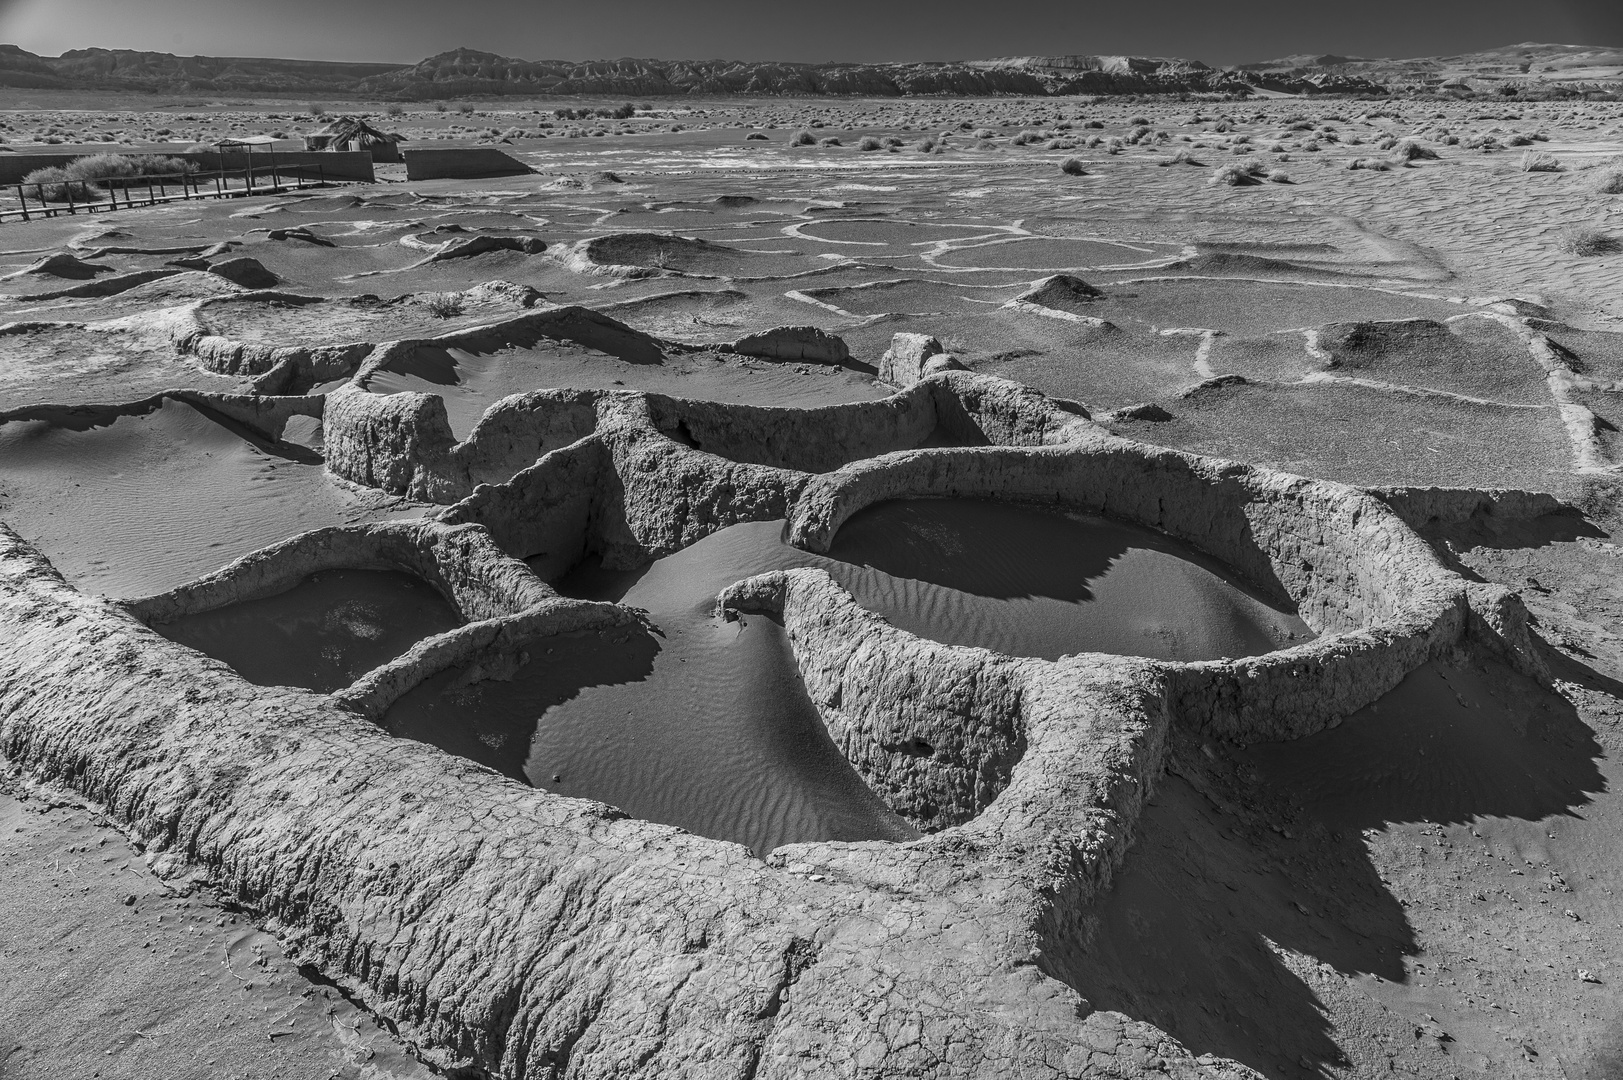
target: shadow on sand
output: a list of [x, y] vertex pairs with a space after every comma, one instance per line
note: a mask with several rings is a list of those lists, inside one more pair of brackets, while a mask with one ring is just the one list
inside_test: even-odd
[[1169, 773], [1145, 811], [1136, 842], [1099, 912], [1099, 928], [1076, 988], [1096, 1006], [1156, 1024], [1194, 1051], [1234, 1058], [1272, 1076], [1323, 1076], [1349, 1063], [1312, 986], [1283, 962], [1275, 947], [1305, 955], [1342, 973], [1405, 979], [1404, 957], [1419, 951], [1406, 912], [1369, 859], [1361, 831], [1405, 822], [1462, 823], [1489, 816], [1534, 820], [1573, 813], [1606, 787], [1596, 762], [1603, 751], [1569, 702], [1494, 661], [1457, 666], [1434, 662], [1421, 667], [1384, 698], [1329, 731], [1289, 743], [1257, 745], [1226, 758], [1188, 732], [1177, 732]]

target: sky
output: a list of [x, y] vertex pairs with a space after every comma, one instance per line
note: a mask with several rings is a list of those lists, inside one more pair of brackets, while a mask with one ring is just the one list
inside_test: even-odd
[[1623, 0], [1069, 0], [487, 0], [0, 0], [0, 40], [43, 55], [92, 46], [195, 54], [410, 63], [458, 45], [526, 59], [588, 59], [628, 57], [810, 61], [897, 61], [1065, 54], [1179, 56], [1230, 64], [1301, 53], [1396, 57], [1448, 54], [1527, 41], [1623, 46]]

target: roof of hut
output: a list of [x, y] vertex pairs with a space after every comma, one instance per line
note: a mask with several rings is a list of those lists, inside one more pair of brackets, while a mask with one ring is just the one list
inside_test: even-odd
[[405, 140], [405, 136], [395, 133], [386, 133], [375, 128], [359, 117], [344, 115], [336, 118], [316, 132], [312, 133], [312, 137], [328, 140], [333, 143], [355, 143], [364, 147], [379, 143], [397, 143]]

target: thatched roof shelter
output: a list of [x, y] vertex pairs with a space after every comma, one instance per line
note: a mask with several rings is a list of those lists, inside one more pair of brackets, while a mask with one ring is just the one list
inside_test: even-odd
[[370, 150], [375, 161], [400, 161], [397, 143], [404, 141], [404, 136], [378, 130], [359, 117], [345, 115], [334, 119], [320, 130], [305, 137], [306, 149], [311, 151], [328, 150]]

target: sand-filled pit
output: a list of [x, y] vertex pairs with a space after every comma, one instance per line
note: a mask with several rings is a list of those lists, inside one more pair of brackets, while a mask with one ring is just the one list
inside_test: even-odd
[[139, 328], [64, 322], [15, 322], [0, 328], [0, 413], [48, 402], [55, 404], [136, 400], [167, 389], [194, 388], [230, 393], [246, 390], [243, 380], [201, 371], [179, 358], [170, 344], [155, 332], [139, 332]]
[[296, 442], [271, 440], [183, 401], [165, 399], [122, 413], [112, 408], [50, 420], [14, 420], [0, 425], [0, 482], [5, 519], [51, 556], [57, 567], [88, 591], [123, 597], [139, 596], [174, 587], [267, 544], [313, 528], [374, 516], [389, 505], [372, 493], [351, 491], [333, 484], [324, 473], [319, 454]]
[[626, 604], [648, 611], [649, 630], [544, 639], [527, 646], [529, 661], [509, 678], [459, 685], [460, 672], [433, 678], [394, 705], [382, 721], [392, 733], [429, 741], [549, 790], [607, 802], [640, 817], [743, 844], [761, 857], [782, 844], [819, 840], [906, 839], [917, 834], [869, 791], [831, 743], [802, 685], [783, 629], [767, 618], [725, 623], [714, 612], [716, 591], [753, 572], [801, 562], [804, 556], [781, 543], [782, 523], [736, 526], [642, 570], [616, 573], [585, 565], [556, 582], [566, 595]]
[[1237, 582], [1232, 571], [1164, 535], [1090, 515], [1025, 505], [968, 500], [905, 500], [872, 506], [848, 520], [836, 535], [829, 557], [879, 572], [854, 579], [837, 572], [860, 602], [899, 628], [946, 643], [977, 646], [1012, 655], [1056, 658], [1083, 652], [1115, 653], [1184, 661], [1253, 655], [1301, 643], [1315, 636], [1293, 613], [1276, 610], [1276, 602]]
[[364, 673], [399, 655], [418, 640], [448, 631], [461, 623], [454, 610], [425, 582], [399, 572], [368, 570], [331, 570], [315, 574], [285, 592], [190, 615], [153, 627], [163, 636], [225, 662], [249, 681], [264, 686], [297, 686], [323, 693], [343, 688]]

